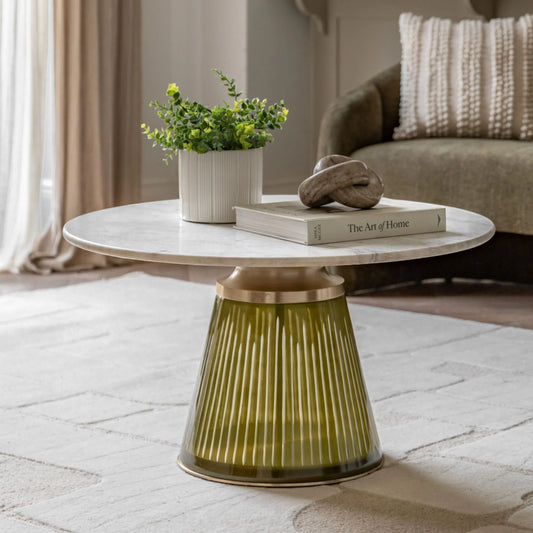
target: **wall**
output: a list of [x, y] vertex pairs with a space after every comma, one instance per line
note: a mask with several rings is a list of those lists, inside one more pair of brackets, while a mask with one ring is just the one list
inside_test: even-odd
[[519, 17], [524, 14], [533, 12], [533, 4], [532, 0], [494, 0], [494, 17]]
[[[295, 192], [299, 182], [309, 174], [313, 156], [311, 83], [312, 51], [310, 47], [311, 25], [310, 20], [297, 10], [292, 0], [143, 0], [143, 121], [153, 126], [159, 123], [148, 103], [157, 98], [165, 101], [165, 90], [169, 82], [175, 81], [186, 96], [211, 106], [227, 98], [226, 91], [210, 70], [215, 67], [236, 80], [238, 87], [246, 96], [266, 98], [270, 101], [284, 99], [290, 110], [289, 119], [282, 132], [275, 132], [275, 141], [265, 148], [264, 167], [264, 192]], [[152, 148], [149, 140], [144, 141], [142, 154], [143, 200], [176, 197], [178, 188], [177, 165], [175, 161], [167, 166], [162, 162], [162, 151]]]
[[[158, 125], [158, 119], [153, 110], [147, 106], [151, 100], [166, 100], [165, 90], [169, 83], [174, 81], [178, 83], [182, 91], [186, 94], [194, 93], [199, 85], [199, 67], [194, 53], [188, 53], [188, 49], [194, 50], [194, 45], [188, 44], [196, 42], [200, 16], [197, 3], [187, 0], [142, 0], [142, 91], [143, 95], [142, 110], [142, 121], [154, 127]], [[162, 161], [162, 151], [158, 148], [154, 149], [148, 139], [143, 138], [142, 147], [142, 199], [146, 201], [165, 198], [178, 197], [177, 161], [173, 161], [167, 166]]]
[[229, 78], [235, 78], [239, 90], [245, 92], [247, 88], [247, 45], [246, 41], [248, 9], [247, 0], [195, 0], [199, 7], [200, 15], [200, 22], [194, 43], [189, 43], [187, 52], [196, 57], [200, 69], [199, 76], [200, 81], [196, 97], [203, 103], [210, 107], [219, 104], [228, 97], [225, 88], [212, 71], [213, 68], [221, 69]]
[[264, 174], [264, 190], [268, 193], [296, 193], [298, 184], [311, 173], [314, 162], [313, 137], [312, 127], [313, 123], [312, 53], [311, 44], [312, 29], [310, 20], [297, 10], [293, 0], [248, 0], [248, 95], [268, 99], [271, 103], [283, 99], [289, 110], [288, 121], [284, 124], [283, 131], [274, 131], [274, 142], [265, 147]]

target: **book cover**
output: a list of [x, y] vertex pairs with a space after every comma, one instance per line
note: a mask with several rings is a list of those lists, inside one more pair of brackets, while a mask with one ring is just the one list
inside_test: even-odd
[[235, 207], [236, 213], [236, 228], [309, 245], [424, 233], [446, 231], [446, 214], [445, 207], [426, 203], [383, 198], [378, 205], [370, 209], [354, 209], [335, 203], [317, 208], [309, 208], [297, 201], [266, 203]]

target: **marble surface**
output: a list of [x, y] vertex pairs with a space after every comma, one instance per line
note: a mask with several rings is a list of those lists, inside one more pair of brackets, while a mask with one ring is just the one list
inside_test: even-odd
[[[68, 241], [77, 246], [93, 252], [129, 259], [182, 264], [271, 267], [276, 266], [330, 266], [387, 262], [435, 256], [465, 250], [486, 242], [494, 233], [494, 225], [490, 220], [478, 214], [447, 206], [447, 231], [443, 232], [354, 241], [321, 245], [308, 246], [238, 230], [230, 224], [200, 224], [180, 220], [180, 200], [167, 200], [122, 206], [86, 214], [69, 221], [64, 227], [63, 234]], [[272, 196], [264, 197], [264, 201], [276, 201], [295, 200], [296, 196]]]

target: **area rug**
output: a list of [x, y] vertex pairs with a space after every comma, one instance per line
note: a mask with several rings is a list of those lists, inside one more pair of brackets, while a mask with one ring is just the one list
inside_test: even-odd
[[350, 304], [350, 312], [386, 460], [384, 468], [364, 478], [336, 485], [295, 489], [263, 489], [231, 486], [201, 480], [181, 472], [176, 461], [214, 299], [214, 287], [138, 273], [117, 278], [51, 289], [16, 293], [0, 296], [0, 531], [5, 532], [263, 532], [402, 532], [505, 533], [533, 531], [533, 331]]

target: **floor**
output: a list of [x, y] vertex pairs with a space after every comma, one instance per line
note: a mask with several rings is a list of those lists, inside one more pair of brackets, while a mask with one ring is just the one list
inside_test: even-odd
[[[397, 287], [349, 297], [350, 302], [359, 304], [445, 316], [515, 327], [533, 329], [533, 285], [521, 285], [485, 281], [481, 282], [459, 279], [450, 284], [440, 280], [435, 280], [421, 284]], [[150, 274], [210, 284], [231, 272], [232, 268], [216, 267], [194, 267], [149, 263], [138, 263], [109, 269], [73, 273], [58, 273], [48, 276], [42, 276], [28, 273], [15, 275], [7, 274], [0, 274], [0, 295], [18, 291], [60, 286], [106, 278], [116, 277], [132, 271], [142, 271]]]
[[450, 284], [443, 281], [430, 282], [411, 286], [373, 292], [367, 295], [352, 298], [355, 303], [375, 306], [451, 317], [522, 328], [533, 329], [533, 286], [490, 282], [478, 282], [470, 280], [456, 280]]

